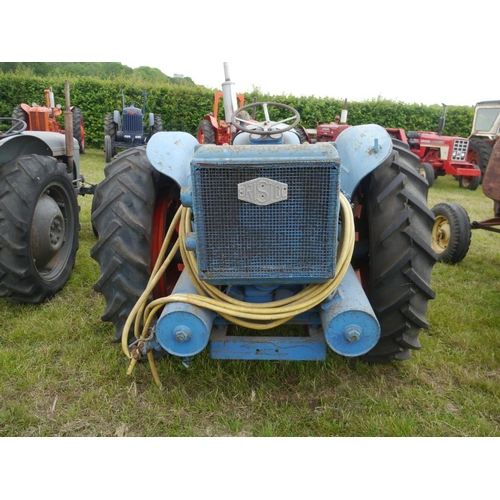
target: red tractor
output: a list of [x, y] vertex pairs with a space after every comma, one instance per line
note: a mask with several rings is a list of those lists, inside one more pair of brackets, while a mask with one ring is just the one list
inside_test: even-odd
[[482, 188], [484, 195], [493, 201], [493, 217], [471, 222], [468, 214], [464, 207], [458, 203], [444, 202], [437, 204], [432, 208], [435, 218], [432, 234], [432, 249], [436, 254], [439, 261], [451, 264], [457, 264], [465, 257], [468, 252], [471, 241], [471, 229], [481, 229], [493, 232], [500, 233], [500, 141], [497, 141], [492, 150], [485, 171], [482, 184]]
[[[422, 176], [426, 178], [431, 187], [436, 177], [448, 174], [458, 178], [460, 187], [471, 190], [477, 189], [481, 180], [481, 171], [478, 165], [467, 161], [468, 139], [454, 136], [444, 136], [440, 134], [444, 127], [446, 106], [443, 104], [443, 114], [440, 120], [439, 132], [418, 131], [406, 131], [401, 128], [385, 128], [391, 137], [407, 145], [411, 151], [419, 157], [420, 163], [419, 170]], [[345, 102], [341, 118], [336, 117], [335, 122], [318, 126], [316, 138], [317, 142], [334, 142], [339, 134], [347, 127], [347, 111]]]
[[[44, 89], [46, 103], [44, 107], [33, 102], [31, 106], [24, 103], [16, 107], [13, 111], [12, 118], [24, 121], [27, 125], [26, 131], [37, 131], [56, 132], [64, 134], [65, 132], [57, 118], [62, 114], [61, 105], [55, 105], [54, 95], [51, 89]], [[73, 137], [77, 140], [81, 154], [85, 153], [85, 132], [82, 111], [72, 105], [71, 109], [73, 120]]]
[[[225, 81], [222, 85], [222, 91], [216, 91], [214, 98], [214, 105], [213, 112], [207, 114], [199, 124], [197, 131], [197, 139], [200, 144], [214, 144], [218, 145], [227, 144], [231, 144], [232, 137], [236, 130], [230, 122], [231, 117], [234, 110], [244, 105], [244, 95], [240, 94], [236, 94], [236, 99], [239, 103], [233, 102], [234, 98], [226, 99], [226, 95], [231, 97], [231, 91], [231, 86], [235, 84], [230, 79], [227, 64], [224, 63]], [[224, 102], [230, 102], [233, 109], [224, 109], [225, 120], [219, 120], [219, 105], [222, 98]]]

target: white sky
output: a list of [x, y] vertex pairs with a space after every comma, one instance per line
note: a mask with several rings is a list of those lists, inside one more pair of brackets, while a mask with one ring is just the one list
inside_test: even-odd
[[[132, 67], [149, 66], [157, 68], [169, 76], [180, 74], [191, 77], [195, 83], [219, 90], [224, 79], [223, 62], [228, 62], [231, 78], [238, 92], [249, 92], [255, 87], [274, 95], [311, 95], [356, 101], [382, 98], [409, 103], [460, 105], [472, 105], [481, 100], [500, 99], [500, 65], [494, 58], [498, 44], [500, 1], [484, 0], [476, 4], [438, 0], [377, 0], [296, 2], [279, 0], [250, 0], [243, 2], [219, 3], [196, 1], [133, 4], [88, 0], [66, 16], [65, 0], [54, 0], [53, 12], [60, 6], [61, 14], [50, 29], [54, 37], [50, 43], [25, 45], [14, 43], [19, 35], [18, 23], [9, 23], [12, 34], [4, 33], [3, 57], [8, 61], [115, 61]], [[3, 8], [7, 11], [21, 8], [8, 4]], [[67, 34], [70, 43], [62, 42]]]

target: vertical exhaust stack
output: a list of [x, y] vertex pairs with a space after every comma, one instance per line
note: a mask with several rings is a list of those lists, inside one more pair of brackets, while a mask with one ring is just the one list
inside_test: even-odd
[[348, 115], [347, 106], [347, 97], [344, 102], [344, 107], [341, 112], [340, 124], [347, 124], [347, 113]]
[[65, 138], [67, 161], [68, 165], [67, 166], [69, 171], [72, 172], [74, 167], [74, 148], [73, 139], [74, 135], [73, 124], [73, 116], [71, 111], [70, 100], [70, 93], [69, 82], [67, 79], [65, 82], [65, 109], [64, 114]]
[[[237, 107], [236, 93], [234, 89], [234, 82], [232, 82], [230, 78], [229, 73], [228, 63], [224, 61], [224, 69], [225, 81], [221, 84], [222, 86], [223, 99], [225, 116], [225, 120], [227, 123], [231, 123], [231, 118], [233, 114]], [[236, 131], [235, 125], [231, 125], [232, 132]]]

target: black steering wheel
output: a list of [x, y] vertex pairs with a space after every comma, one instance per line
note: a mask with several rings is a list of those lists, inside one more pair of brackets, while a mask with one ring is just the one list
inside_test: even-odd
[[[262, 136], [285, 132], [294, 128], [300, 122], [300, 115], [298, 111], [292, 107], [285, 104], [270, 102], [255, 102], [238, 108], [231, 116], [231, 123], [239, 130], [253, 134], [262, 135]], [[265, 120], [264, 122], [255, 122], [244, 118], [238, 115], [243, 112], [262, 106], [264, 112]], [[268, 106], [283, 108], [292, 112], [293, 116], [287, 118], [276, 122], [270, 120]], [[292, 124], [283, 128], [271, 129], [277, 125], [291, 120], [295, 120]], [[258, 128], [249, 128], [242, 124], [247, 124]], [[246, 115], [248, 112], [242, 114]]]
[[27, 127], [27, 123], [21, 119], [13, 118], [0, 118], [0, 121], [8, 121], [13, 122], [10, 128], [5, 132], [0, 132], [0, 138], [5, 138], [5, 137], [19, 134], [24, 131]]

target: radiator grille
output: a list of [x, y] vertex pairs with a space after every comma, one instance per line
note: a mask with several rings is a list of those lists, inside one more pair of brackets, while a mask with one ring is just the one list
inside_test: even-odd
[[124, 109], [123, 118], [123, 124], [122, 128], [125, 135], [142, 136], [143, 132], [143, 116], [140, 110], [134, 111], [132, 112]]
[[468, 140], [466, 139], [458, 139], [454, 141], [454, 143], [452, 155], [452, 160], [461, 161], [465, 161], [467, 155], [468, 145]]
[[[243, 163], [239, 164], [207, 163], [193, 164], [193, 206], [197, 244], [197, 256], [201, 279], [214, 284], [318, 283], [323, 282], [334, 276], [336, 255], [339, 196], [339, 179], [338, 166], [332, 162], [286, 162], [279, 164], [274, 162], [267, 164]], [[260, 206], [238, 199], [238, 185], [257, 178], [270, 179], [287, 185], [287, 199], [270, 205]]]
[[36, 131], [50, 131], [49, 117], [47, 112], [39, 112], [34, 110], [30, 110], [29, 115], [29, 130]]

